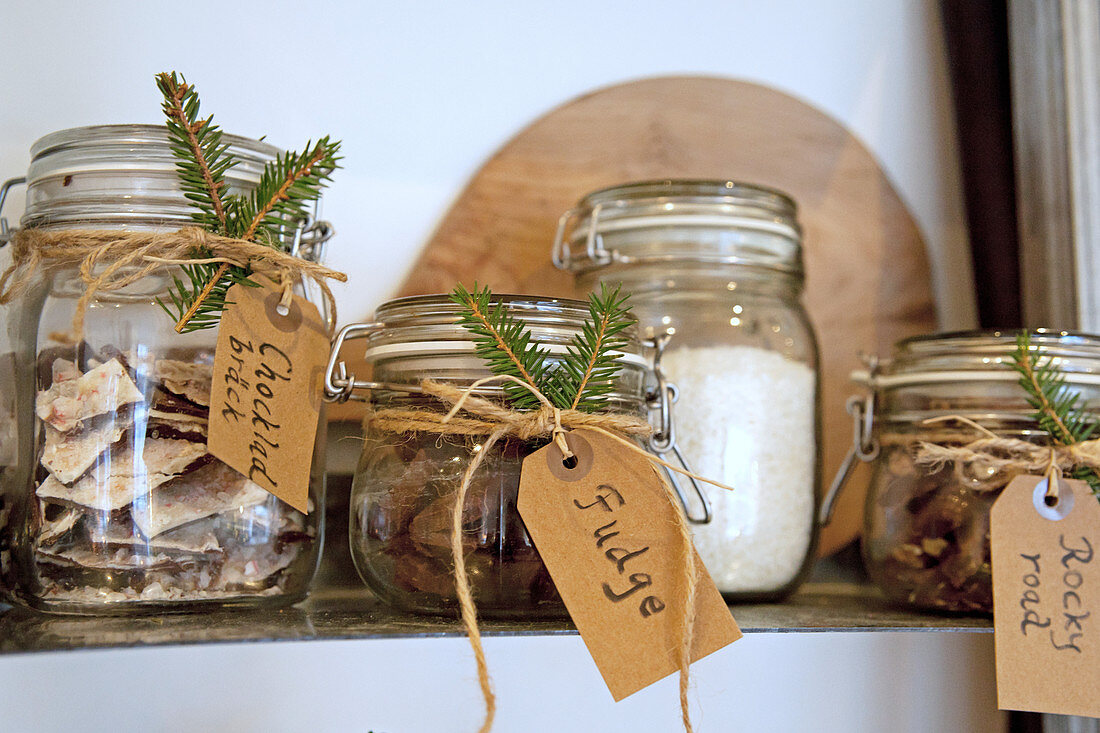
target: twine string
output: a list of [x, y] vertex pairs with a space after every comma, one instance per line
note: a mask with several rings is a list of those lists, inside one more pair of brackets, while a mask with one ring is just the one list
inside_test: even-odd
[[[994, 473], [1011, 476], [1030, 474], [1044, 476], [1048, 483], [1046, 496], [1056, 500], [1059, 494], [1059, 486], [1066, 471], [1081, 467], [1100, 469], [1100, 439], [1093, 439], [1070, 445], [1041, 446], [1016, 438], [1001, 437], [965, 416], [952, 415], [924, 420], [921, 424], [929, 424], [952, 421], [966, 425], [978, 431], [982, 437], [960, 445], [946, 445], [925, 440], [917, 442], [913, 455], [915, 463], [932, 471], [939, 470], [952, 463], [958, 471], [967, 465], [979, 462]], [[1000, 481], [970, 486], [975, 491], [993, 490], [1004, 484]]]
[[[460, 615], [475, 657], [479, 683], [486, 711], [480, 732], [489, 733], [495, 716], [496, 703], [477, 620], [477, 612], [466, 570], [462, 541], [462, 510], [473, 476], [490, 450], [501, 438], [511, 435], [524, 439], [550, 435], [565, 460], [575, 455], [566, 442], [566, 428], [591, 430], [607, 437], [650, 462], [727, 490], [733, 488], [664, 461], [628, 440], [624, 435], [645, 436], [653, 431], [648, 422], [626, 415], [596, 414], [557, 408], [535, 387], [511, 375], [497, 375], [477, 380], [465, 389], [427, 380], [419, 385], [422, 392], [450, 405], [446, 414], [431, 410], [395, 408], [369, 412], [364, 421], [364, 428], [400, 433], [421, 431], [441, 434], [488, 435], [485, 441], [475, 448], [473, 456], [463, 475], [452, 510], [451, 547]], [[676, 494], [666, 478], [654, 469], [668, 500], [673, 507], [678, 529], [684, 569], [683, 595], [685, 604], [680, 618], [682, 633], [678, 656], [681, 717], [686, 732], [692, 732], [688, 699], [691, 652], [694, 631], [698, 576], [691, 536], [684, 511]], [[512, 382], [531, 392], [540, 403], [540, 410], [520, 412], [476, 396], [472, 393], [486, 384]], [[458, 416], [461, 410], [473, 417]]]
[[[94, 230], [57, 230], [21, 229], [11, 239], [13, 262], [0, 277], [0, 305], [9, 303], [25, 291], [40, 273], [42, 265], [75, 265], [86, 288], [78, 301], [73, 321], [73, 332], [82, 333], [85, 312], [98, 293], [121, 290], [169, 266], [220, 263], [249, 268], [254, 273], [271, 279], [283, 288], [283, 305], [287, 304], [294, 281], [308, 277], [316, 282], [335, 323], [335, 300], [326, 280], [347, 281], [345, 274], [261, 243], [221, 236], [193, 227], [184, 227], [174, 232], [157, 232]], [[190, 256], [197, 252], [207, 252], [211, 256], [195, 259]]]
[[443, 425], [448, 423], [464, 406], [474, 391], [481, 387], [495, 382], [506, 381], [511, 381], [530, 391], [538, 400], [545, 410], [549, 410], [552, 416], [553, 424], [551, 430], [553, 440], [566, 459], [574, 457], [574, 453], [570, 449], [565, 438], [565, 431], [562, 425], [562, 415], [561, 410], [552, 404], [540, 391], [524, 381], [511, 375], [497, 375], [477, 380], [464, 390], [461, 390], [461, 395], [441, 421]]

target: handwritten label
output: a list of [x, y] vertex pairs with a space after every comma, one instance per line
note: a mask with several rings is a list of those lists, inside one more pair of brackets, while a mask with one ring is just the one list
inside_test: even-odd
[[308, 490], [311, 465], [320, 412], [323, 371], [327, 361], [329, 341], [316, 306], [295, 295], [285, 314], [279, 312], [280, 291], [268, 282], [255, 289], [234, 284], [226, 295], [231, 304], [222, 315], [214, 366], [208, 442], [210, 453], [301, 512], [308, 512]]
[[[674, 513], [658, 475], [644, 457], [628, 451], [607, 436], [582, 428], [566, 434], [567, 442], [577, 458], [571, 468], [564, 463], [561, 451], [552, 443], [524, 459], [517, 507], [548, 571], [616, 702], [678, 670], [685, 596], [685, 552]], [[695, 661], [737, 640], [742, 634], [698, 556], [694, 554], [697, 579], [694, 634], [690, 658]]]
[[991, 534], [998, 703], [1004, 709], [1100, 717], [1100, 505], [1085, 481], [1061, 480], [1056, 504], [1046, 499], [1046, 480], [1033, 476], [1022, 476], [1013, 480], [994, 504], [991, 514]]

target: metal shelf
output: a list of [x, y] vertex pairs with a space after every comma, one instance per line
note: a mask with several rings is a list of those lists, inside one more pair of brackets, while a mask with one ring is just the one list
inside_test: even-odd
[[[19, 608], [4, 607], [0, 614], [0, 654], [80, 649], [115, 648], [185, 644], [305, 640], [454, 637], [463, 635], [460, 623], [452, 618], [411, 616], [388, 608], [362, 588], [333, 588], [319, 590], [299, 606], [278, 610], [223, 610], [194, 614], [124, 617], [84, 617], [43, 614]], [[809, 583], [785, 603], [735, 606], [731, 608], [744, 633], [793, 632], [939, 631], [964, 632], [989, 632], [992, 626], [988, 618], [919, 614], [892, 606], [867, 585], [847, 583]], [[575, 629], [567, 619], [534, 622], [484, 619], [480, 625], [485, 636], [532, 636], [576, 634]]]

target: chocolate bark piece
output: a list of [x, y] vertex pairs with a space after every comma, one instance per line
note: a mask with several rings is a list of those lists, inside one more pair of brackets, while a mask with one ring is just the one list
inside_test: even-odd
[[36, 413], [39, 418], [58, 430], [65, 432], [81, 425], [85, 420], [117, 411], [122, 406], [143, 401], [143, 396], [118, 359], [112, 359], [80, 376], [76, 369], [69, 370], [63, 363], [60, 369], [55, 369], [53, 382], [49, 389], [38, 393], [36, 400]]
[[118, 520], [107, 516], [107, 521], [100, 523], [89, 523], [88, 534], [92, 543], [121, 547], [135, 547], [147, 552], [173, 554], [178, 553], [204, 553], [219, 552], [223, 549], [214, 532], [213, 522], [209, 520], [193, 522], [163, 533], [156, 537], [147, 540], [136, 528], [129, 517]]
[[150, 538], [193, 521], [234, 509], [250, 507], [265, 501], [271, 496], [267, 491], [220, 461], [213, 462], [170, 481], [135, 502], [131, 509], [134, 522], [144, 535]]
[[289, 566], [300, 554], [300, 547], [295, 545], [289, 546], [279, 553], [269, 542], [255, 545], [233, 545], [227, 549], [226, 559], [216, 583], [228, 589], [243, 586], [268, 585], [275, 574]]
[[269, 502], [265, 501], [248, 507], [237, 508], [215, 515], [211, 520], [214, 530], [225, 544], [255, 544], [265, 542], [278, 542], [278, 537], [283, 533], [301, 530], [304, 525], [302, 514], [280, 502]]
[[151, 410], [148, 414], [148, 421], [146, 425], [146, 435], [152, 438], [161, 438], [183, 440], [201, 443], [206, 443], [208, 432], [208, 423], [206, 419], [184, 415], [175, 415]]
[[38, 546], [48, 546], [53, 544], [69, 533], [83, 516], [83, 512], [72, 508], [64, 510], [55, 520], [43, 522], [38, 537]]
[[175, 558], [163, 553], [151, 554], [135, 552], [130, 548], [102, 549], [83, 547], [75, 547], [59, 551], [40, 548], [36, 551], [36, 556], [39, 561], [67, 567], [76, 567], [92, 569], [125, 571], [161, 569], [178, 566], [182, 563], [193, 564], [202, 560], [202, 555], [189, 556], [185, 559]]
[[92, 350], [85, 341], [81, 341], [77, 344], [70, 344], [51, 346], [40, 351], [36, 360], [36, 368], [37, 382], [41, 389], [48, 389], [52, 384], [53, 366], [57, 360], [64, 360], [75, 364], [78, 369], [86, 365], [90, 356], [95, 356]]
[[70, 505], [78, 505], [102, 512], [112, 512], [129, 505], [162, 484], [173, 479], [207, 454], [205, 444], [183, 440], [161, 439], [146, 439], [141, 443], [140, 451], [135, 451], [135, 446], [127, 444], [119, 450], [106, 454], [86, 476], [67, 486], [52, 475], [40, 484], [36, 492], [39, 498]]
[[158, 387], [154, 390], [150, 406], [150, 414], [185, 416], [207, 420], [209, 416], [208, 408], [198, 405]]
[[165, 390], [204, 407], [209, 407], [213, 366], [209, 364], [167, 359], [159, 359], [154, 364], [154, 377], [162, 383]]
[[70, 484], [90, 469], [104, 452], [121, 439], [125, 426], [109, 420], [103, 424], [68, 433], [62, 432], [48, 424], [44, 425], [45, 443], [41, 460], [41, 465], [48, 470], [56, 480], [64, 484]]
[[50, 381], [51, 385], [55, 385], [61, 382], [65, 382], [78, 379], [83, 375], [75, 362], [60, 358], [55, 360], [51, 366], [51, 377]]

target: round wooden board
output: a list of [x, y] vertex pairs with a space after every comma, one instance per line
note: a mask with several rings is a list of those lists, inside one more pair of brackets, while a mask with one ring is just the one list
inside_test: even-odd
[[[401, 295], [447, 292], [458, 282], [489, 284], [495, 291], [576, 297], [571, 276], [553, 268], [549, 256], [558, 217], [588, 191], [633, 180], [664, 178], [721, 178], [763, 184], [788, 192], [797, 201], [804, 230], [807, 285], [805, 300], [820, 339], [823, 375], [824, 443], [823, 486], [827, 486], [851, 442], [851, 424], [843, 405], [853, 389], [848, 379], [861, 351], [885, 354], [896, 339], [933, 330], [935, 319], [925, 247], [913, 218], [870, 152], [840, 123], [798, 99], [767, 87], [731, 79], [695, 77], [661, 77], [604, 88], [561, 105], [517, 134], [478, 171], [440, 224], [400, 290]], [[840, 500], [833, 521], [823, 534], [821, 551], [824, 555], [849, 543], [860, 531], [866, 480], [857, 474]]]

